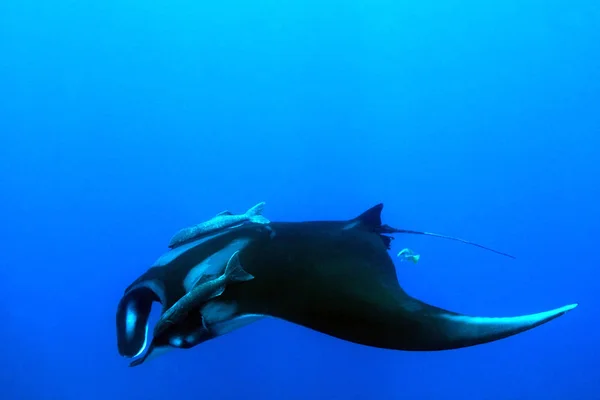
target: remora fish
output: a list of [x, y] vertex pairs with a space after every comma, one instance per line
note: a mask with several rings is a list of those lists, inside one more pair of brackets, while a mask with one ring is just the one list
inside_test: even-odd
[[201, 223], [194, 226], [182, 229], [175, 234], [171, 239], [168, 245], [169, 248], [174, 248], [190, 241], [220, 230], [237, 226], [246, 222], [250, 222], [260, 224], [268, 224], [271, 222], [261, 214], [266, 203], [262, 202], [253, 207], [243, 214], [235, 215], [228, 211], [224, 211], [207, 221]]
[[216, 278], [208, 280], [199, 280], [192, 290], [185, 295], [163, 314], [157, 323], [154, 330], [154, 337], [160, 336], [166, 330], [171, 326], [181, 322], [190, 311], [199, 308], [199, 306], [214, 297], [220, 296], [228, 285], [238, 282], [246, 282], [255, 278], [245, 271], [242, 267], [239, 260], [239, 251], [236, 251], [231, 257], [226, 266], [222, 275]]
[[[152, 355], [155, 348], [161, 345], [172, 345], [183, 348], [191, 348], [212, 334], [200, 315], [202, 329], [187, 329], [189, 322], [180, 327], [179, 331], [173, 329], [183, 322], [190, 313], [197, 312], [191, 318], [196, 321], [199, 315], [199, 307], [205, 302], [222, 294], [227, 286], [239, 282], [245, 282], [255, 278], [243, 270], [239, 260], [239, 251], [236, 251], [231, 257], [220, 276], [210, 279], [200, 279], [192, 289], [164, 313], [156, 324], [153, 333], [153, 339], [148, 350], [144, 356], [132, 362], [131, 366], [139, 365]], [[182, 329], [186, 331], [186, 335], [181, 334]]]
[[[135, 357], [144, 350], [150, 308], [153, 301], [161, 301], [164, 312], [185, 294], [189, 276], [204, 271], [214, 258], [230, 257], [238, 249], [241, 265], [256, 278], [242, 284], [229, 286], [222, 294], [201, 306], [200, 312], [187, 317], [178, 327], [183, 335], [193, 331], [203, 336], [204, 325], [212, 332], [204, 338], [210, 340], [268, 316], [278, 318], [350, 342], [385, 349], [417, 351], [450, 350], [483, 344], [512, 336], [549, 322], [575, 308], [577, 303], [539, 313], [513, 317], [479, 317], [464, 315], [427, 304], [411, 296], [402, 289], [398, 281], [394, 264], [388, 252], [393, 234], [400, 230], [382, 224], [380, 215], [384, 205], [380, 204], [351, 220], [338, 221], [275, 222], [267, 226], [250, 224], [231, 229], [177, 248], [161, 256], [155, 265], [127, 288], [117, 308], [117, 341], [120, 354], [126, 357]], [[171, 342], [170, 347], [183, 347]]]

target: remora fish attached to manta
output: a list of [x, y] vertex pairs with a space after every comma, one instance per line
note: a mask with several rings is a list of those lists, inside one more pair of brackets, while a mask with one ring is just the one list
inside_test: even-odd
[[173, 248], [201, 237], [220, 230], [237, 226], [246, 222], [250, 222], [260, 224], [268, 224], [270, 221], [261, 214], [266, 203], [261, 202], [248, 210], [245, 214], [235, 215], [228, 211], [224, 211], [207, 221], [201, 223], [194, 226], [182, 229], [175, 234], [171, 239], [168, 245], [169, 248]]
[[[153, 300], [161, 302], [164, 313], [190, 290], [190, 276], [207, 273], [216, 259], [223, 262], [239, 249], [240, 264], [255, 278], [240, 285], [228, 285], [222, 294], [201, 305], [199, 313], [191, 313], [178, 327], [182, 336], [194, 331], [200, 335], [209, 328], [211, 335], [203, 335], [207, 341], [265, 317], [279, 318], [346, 341], [374, 347], [397, 350], [424, 351], [456, 349], [496, 341], [528, 330], [548, 322], [575, 308], [574, 304], [535, 314], [505, 318], [468, 316], [433, 306], [412, 297], [403, 290], [398, 281], [394, 264], [389, 254], [391, 234], [402, 231], [382, 224], [380, 215], [384, 205], [380, 204], [350, 221], [271, 222], [269, 226], [248, 224], [233, 228], [174, 249], [161, 256], [154, 266], [127, 288], [117, 310], [117, 341], [120, 354], [126, 357], [135, 357], [143, 352], [147, 340], [148, 318]], [[176, 342], [163, 348], [185, 347]]]
[[222, 294], [228, 285], [238, 282], [246, 282], [255, 278], [243, 270], [239, 260], [239, 251], [236, 251], [231, 257], [226, 266], [222, 275], [212, 279], [206, 280], [200, 279], [192, 289], [163, 314], [157, 323], [154, 330], [154, 336], [160, 336], [170, 326], [175, 325], [183, 320], [187, 314], [197, 308], [203, 303]]
[[207, 279], [200, 279], [193, 288], [164, 313], [156, 324], [153, 333], [153, 338], [148, 350], [144, 356], [134, 362], [132, 366], [140, 364], [150, 356], [156, 347], [173, 344], [179, 347], [191, 348], [212, 334], [201, 316], [202, 329], [195, 329], [186, 335], [181, 335], [180, 329], [186, 330], [190, 323], [184, 325], [177, 331], [177, 325], [182, 323], [189, 314], [193, 312], [199, 313], [191, 318], [198, 317], [200, 311], [199, 307], [205, 302], [222, 294], [227, 286], [239, 282], [245, 282], [255, 278], [243, 270], [239, 260], [239, 251], [236, 251], [231, 257], [220, 276]]

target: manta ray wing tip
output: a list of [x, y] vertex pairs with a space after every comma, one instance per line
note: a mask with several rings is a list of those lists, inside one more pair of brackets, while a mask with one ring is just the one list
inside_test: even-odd
[[560, 308], [556, 310], [559, 313], [563, 314], [568, 312], [576, 308], [580, 304], [576, 303], [574, 303]]

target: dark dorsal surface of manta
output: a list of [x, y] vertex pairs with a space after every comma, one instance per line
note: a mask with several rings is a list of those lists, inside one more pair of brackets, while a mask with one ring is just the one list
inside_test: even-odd
[[574, 308], [575, 304], [536, 314], [503, 318], [466, 316], [427, 304], [410, 296], [400, 286], [393, 261], [388, 253], [391, 239], [388, 235], [400, 231], [382, 224], [380, 215], [384, 205], [378, 204], [355, 219], [343, 221], [274, 222], [267, 225], [250, 224], [227, 230], [177, 248], [161, 256], [154, 266], [127, 288], [117, 310], [117, 335], [119, 351], [123, 356], [134, 357], [142, 352], [146, 343], [148, 315], [152, 301], [161, 302], [164, 312], [188, 292], [197, 280], [222, 268], [234, 252], [239, 251], [240, 264], [255, 279], [227, 287], [221, 295], [207, 302], [200, 310], [201, 318], [194, 312], [184, 324], [186, 333], [202, 329], [205, 322], [213, 333], [207, 340], [243, 326], [245, 317], [250, 321], [266, 316], [279, 318], [346, 341], [384, 349], [420, 351], [456, 349], [491, 342], [534, 328], [559, 316]]

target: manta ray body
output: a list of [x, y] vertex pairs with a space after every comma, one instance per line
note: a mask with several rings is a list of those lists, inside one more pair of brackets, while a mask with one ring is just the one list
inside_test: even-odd
[[536, 327], [560, 316], [574, 308], [575, 304], [536, 314], [505, 318], [467, 316], [430, 305], [412, 297], [403, 290], [398, 281], [394, 264], [388, 252], [392, 234], [403, 231], [382, 224], [381, 215], [383, 204], [379, 204], [354, 219], [339, 221], [277, 222], [266, 224], [247, 224], [217, 233], [175, 248], [161, 256], [152, 267], [127, 288], [117, 309], [117, 338], [120, 355], [131, 358], [140, 355], [146, 346], [148, 334], [148, 319], [152, 302], [161, 302], [163, 313], [190, 291], [194, 283], [206, 276], [218, 274], [234, 253], [239, 252], [240, 265], [255, 278], [246, 282], [229, 285], [221, 295], [208, 301], [197, 310], [190, 310], [190, 317], [181, 324], [179, 335], [166, 343], [151, 343], [149, 352], [162, 348], [193, 348], [185, 338], [194, 337], [194, 345], [232, 331], [264, 317], [275, 317], [344, 340], [363, 345], [394, 350], [425, 351], [457, 349], [499, 340]]

